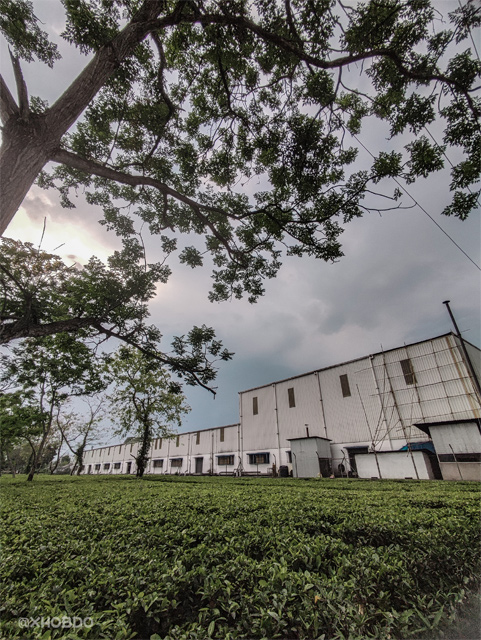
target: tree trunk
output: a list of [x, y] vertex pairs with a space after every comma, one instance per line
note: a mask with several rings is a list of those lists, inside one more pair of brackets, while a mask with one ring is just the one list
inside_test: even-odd
[[148, 459], [148, 454], [150, 447], [152, 436], [150, 427], [150, 423], [146, 423], [144, 427], [141, 444], [136, 460], [137, 470], [136, 475], [138, 478], [142, 478], [144, 474], [147, 465]]
[[83, 467], [83, 459], [85, 446], [85, 442], [81, 445], [80, 445], [76, 452], [76, 463], [78, 466], [76, 475], [80, 475], [82, 471]]
[[6, 450], [7, 463], [8, 462], [13, 479], [16, 475], [16, 466], [15, 461], [10, 455], [8, 448]]
[[[18, 107], [2, 79], [0, 101], [3, 123], [2, 136], [3, 140], [0, 152], [0, 173], [1, 177], [0, 194], [1, 209], [0, 216], [0, 235], [3, 234], [41, 170], [52, 156], [54, 150], [59, 149], [61, 138], [77, 120], [106, 82], [151, 30], [152, 24], [164, 8], [164, 3], [160, 0], [145, 0], [134, 17], [113, 40], [101, 47], [79, 75], [53, 105], [41, 115], [28, 113], [28, 107], [24, 104], [22, 109]], [[163, 24], [157, 24], [158, 28], [178, 23], [181, 18], [171, 15], [166, 17]]]
[[1, 204], [0, 219], [0, 235], [2, 235], [18, 209], [41, 170], [47, 162], [49, 157], [49, 149], [42, 134], [42, 120], [37, 117], [31, 122], [27, 123], [11, 118], [4, 127], [2, 133], [2, 144], [0, 150], [0, 200]]
[[28, 474], [30, 471], [33, 465], [34, 461], [34, 457], [35, 455], [33, 449], [31, 453], [26, 465], [25, 470], [25, 474]]
[[43, 452], [47, 441], [50, 430], [51, 422], [48, 428], [44, 434], [41, 442], [39, 447], [37, 451], [33, 453], [33, 460], [28, 477], [27, 476], [27, 481], [32, 481], [38, 466], [39, 466], [42, 459]]

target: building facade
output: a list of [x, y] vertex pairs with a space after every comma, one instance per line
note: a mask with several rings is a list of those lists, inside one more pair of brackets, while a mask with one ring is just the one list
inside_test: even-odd
[[[451, 333], [379, 353], [240, 392], [239, 397], [240, 423], [222, 427], [208, 428], [152, 442], [148, 473], [217, 474], [287, 474], [309, 477], [313, 475], [312, 459], [318, 459], [318, 473], [322, 475], [358, 475], [356, 456], [364, 456], [361, 467], [372, 475], [382, 475], [382, 467], [389, 468], [394, 464], [400, 477], [441, 477], [439, 462], [431, 438], [422, 425], [452, 423], [481, 419], [481, 405], [475, 382], [456, 335]], [[137, 443], [128, 443], [87, 451], [84, 460], [84, 473], [134, 473]], [[481, 351], [467, 343], [471, 362], [479, 379]], [[382, 453], [399, 452], [395, 463], [380, 463]], [[472, 456], [481, 455], [481, 450], [471, 452]], [[365, 458], [365, 454], [373, 454], [375, 459]]]

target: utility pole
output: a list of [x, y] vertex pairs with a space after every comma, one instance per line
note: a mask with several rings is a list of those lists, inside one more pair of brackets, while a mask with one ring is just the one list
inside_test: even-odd
[[462, 352], [464, 356], [464, 360], [469, 374], [476, 391], [478, 399], [481, 404], [481, 386], [475, 370], [467, 350], [465, 346], [464, 340], [459, 329], [453, 314], [449, 305], [449, 300], [443, 302], [446, 306], [456, 332], [456, 334], [459, 339], [461, 346]]

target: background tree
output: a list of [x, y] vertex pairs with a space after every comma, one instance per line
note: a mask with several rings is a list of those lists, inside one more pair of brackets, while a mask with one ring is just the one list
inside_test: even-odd
[[25, 394], [18, 391], [9, 393], [0, 393], [0, 445], [2, 460], [2, 467], [8, 466], [14, 478], [20, 468], [26, 469], [31, 455], [31, 450], [26, 453], [24, 446], [27, 440], [36, 438], [42, 433], [42, 422], [46, 417], [38, 406], [33, 405], [33, 394]]
[[179, 386], [171, 380], [169, 375], [157, 360], [147, 357], [133, 348], [121, 346], [108, 360], [108, 371], [115, 385], [109, 397], [112, 409], [111, 414], [119, 428], [118, 433], [122, 435], [134, 434], [140, 438], [139, 450], [136, 457], [137, 477], [143, 477], [147, 464], [151, 442], [154, 437], [165, 437], [171, 434], [171, 425], [181, 426], [181, 415], [190, 411]]
[[101, 423], [105, 415], [104, 411], [105, 407], [105, 397], [101, 395], [92, 400], [84, 399], [88, 410], [83, 414], [79, 414], [75, 412], [71, 412], [65, 415], [58, 414], [56, 422], [59, 430], [66, 444], [73, 455], [74, 459], [69, 475], [80, 474], [83, 468], [83, 459], [85, 450], [88, 445], [99, 438]]
[[[11, 355], [3, 355], [0, 359], [0, 380], [7, 383], [12, 391], [16, 392], [21, 407], [33, 407], [41, 417], [38, 423], [38, 427], [33, 434], [28, 430], [23, 435], [30, 445], [32, 452], [32, 462], [27, 479], [32, 480], [37, 470], [54, 431], [56, 410], [72, 396], [92, 395], [102, 390], [106, 385], [101, 366], [94, 353], [76, 336], [64, 333], [53, 336], [36, 339], [25, 339], [20, 345], [13, 347]], [[57, 449], [53, 447], [53, 457]]]
[[[160, 238], [160, 246], [173, 250], [178, 233], [197, 233], [205, 239], [205, 250], [192, 246], [180, 252], [180, 260], [194, 267], [202, 265], [206, 254], [211, 254], [215, 266], [212, 299], [221, 300], [246, 293], [254, 301], [263, 293], [263, 279], [276, 275], [282, 252], [333, 260], [342, 255], [339, 239], [343, 223], [381, 206], [365, 198], [388, 176], [412, 182], [444, 167], [447, 148], [458, 150], [461, 159], [451, 170], [453, 198], [443, 212], [465, 218], [475, 205], [478, 193], [469, 190], [480, 178], [480, 99], [475, 96], [481, 65], [470, 48], [471, 30], [480, 26], [481, 10], [477, 2], [466, 2], [443, 18], [430, 0], [373, 0], [348, 6], [339, 0], [252, 0], [63, 0], [67, 25], [62, 38], [91, 58], [81, 73], [50, 107], [40, 97], [29, 98], [20, 60], [37, 61], [52, 66], [60, 54], [40, 25], [30, 1], [0, 0], [0, 27], [11, 46], [17, 101], [3, 79], [0, 84], [0, 112], [3, 124], [0, 164], [3, 232], [36, 178], [41, 186], [58, 188], [65, 207], [70, 207], [69, 190], [83, 185], [89, 202], [103, 207], [106, 226], [134, 243], [137, 219]], [[370, 117], [385, 121], [392, 140], [409, 132], [411, 141], [395, 151], [391, 142], [377, 154], [370, 167], [356, 168], [357, 145], [353, 140]], [[428, 137], [426, 127], [438, 121], [443, 132], [439, 145]], [[245, 191], [246, 183], [261, 185], [250, 198]], [[401, 195], [397, 190], [383, 194], [395, 200]], [[42, 172], [50, 161], [56, 166], [49, 174]], [[359, 74], [349, 71], [357, 63]]]

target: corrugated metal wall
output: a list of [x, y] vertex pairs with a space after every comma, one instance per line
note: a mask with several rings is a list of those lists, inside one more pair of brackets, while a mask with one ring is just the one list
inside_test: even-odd
[[[288, 463], [289, 438], [316, 436], [330, 439], [339, 456], [337, 445], [374, 444], [378, 450], [398, 449], [408, 441], [427, 438], [425, 434], [413, 425], [417, 423], [476, 418], [480, 416], [480, 405], [454, 335], [450, 334], [407, 346], [239, 393], [240, 425], [201, 430], [197, 445], [197, 432], [163, 440], [161, 449], [152, 444], [151, 457], [165, 460], [163, 469], [148, 468], [151, 472], [172, 473], [194, 473], [194, 457], [205, 457], [203, 471], [217, 471], [217, 454], [235, 454], [235, 468], [241, 460], [243, 468], [249, 470], [248, 453], [269, 452], [269, 466]], [[104, 464], [120, 461], [133, 461], [138, 445], [134, 443], [86, 452], [85, 465]], [[182, 466], [173, 469], [167, 459], [182, 458]], [[469, 346], [474, 360], [479, 369], [479, 350]]]

